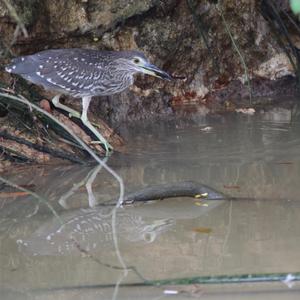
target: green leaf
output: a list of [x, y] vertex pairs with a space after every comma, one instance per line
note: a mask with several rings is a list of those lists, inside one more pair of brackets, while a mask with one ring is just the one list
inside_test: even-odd
[[290, 0], [290, 4], [291, 10], [292, 10], [294, 14], [299, 14], [300, 12], [300, 0]]

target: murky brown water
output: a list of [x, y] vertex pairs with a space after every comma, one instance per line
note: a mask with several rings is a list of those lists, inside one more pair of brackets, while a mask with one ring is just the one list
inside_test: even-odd
[[[187, 120], [140, 124], [126, 133], [129, 142], [128, 155], [114, 155], [108, 162], [122, 177], [127, 191], [133, 191], [149, 185], [191, 180], [207, 185], [225, 195], [236, 199], [216, 201], [187, 198], [172, 199], [121, 208], [111, 215], [112, 207], [103, 206], [89, 207], [118, 197], [118, 183], [104, 170], [99, 171], [92, 185], [93, 193], [87, 191], [85, 184], [96, 168], [78, 166], [60, 167], [18, 168], [15, 173], [5, 174], [5, 178], [34, 191], [48, 200], [48, 205], [28, 195], [11, 194], [17, 190], [0, 185], [0, 277], [1, 299], [160, 299], [164, 298], [189, 299], [194, 296], [203, 299], [282, 299], [299, 299], [299, 283], [289, 289], [285, 283], [254, 283], [213, 285], [197, 284], [190, 279], [206, 276], [232, 275], [236, 278], [243, 274], [292, 273], [300, 272], [300, 236], [299, 232], [300, 198], [300, 120], [298, 110], [275, 109], [266, 113], [259, 113], [254, 116], [235, 115], [224, 117], [191, 117]], [[144, 287], [135, 285], [148, 281], [174, 279], [175, 286], [170, 283], [161, 287]], [[186, 278], [186, 285], [177, 285], [180, 278]], [[122, 262], [129, 268], [127, 276], [122, 269]], [[58, 218], [50, 211], [49, 206], [57, 212]], [[165, 293], [180, 293], [172, 296]]]

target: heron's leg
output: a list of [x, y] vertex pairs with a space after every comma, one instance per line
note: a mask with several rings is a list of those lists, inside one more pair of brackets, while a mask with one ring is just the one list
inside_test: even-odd
[[84, 125], [90, 130], [94, 133], [94, 134], [104, 146], [105, 150], [106, 150], [106, 154], [109, 154], [110, 150], [114, 149], [113, 148], [106, 140], [96, 129], [89, 121], [87, 115], [88, 108], [91, 100], [92, 98], [87, 96], [82, 98], [82, 112], [81, 119]]
[[78, 118], [80, 118], [80, 113], [59, 102], [59, 99], [61, 95], [56, 95], [52, 100], [53, 105], [57, 108], [59, 108], [63, 110], [68, 112], [70, 117], [73, 117], [71, 116]]
[[[89, 208], [90, 207], [94, 207], [97, 205], [97, 201], [94, 195], [92, 188], [92, 186], [98, 174], [102, 168], [102, 165], [99, 165], [95, 167], [89, 174], [88, 180], [87, 180], [85, 185], [88, 195]], [[109, 157], [107, 157], [103, 159], [103, 162], [106, 163], [108, 158]]]
[[[73, 117], [78, 118], [80, 119], [81, 117], [80, 113], [59, 102], [59, 99], [61, 95], [56, 95], [52, 100], [53, 105], [56, 107], [66, 111], [69, 113], [69, 117]], [[92, 123], [94, 126], [99, 127], [99, 125], [94, 123]]]

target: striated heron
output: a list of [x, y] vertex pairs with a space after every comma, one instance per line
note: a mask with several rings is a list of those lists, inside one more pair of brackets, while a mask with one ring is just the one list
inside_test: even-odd
[[[29, 56], [23, 56], [13, 59], [10, 65], [6, 66], [6, 71], [12, 73], [20, 75], [27, 80], [35, 84], [42, 85], [45, 89], [58, 93], [52, 100], [54, 106], [66, 111], [72, 116], [80, 118], [85, 126], [96, 136], [103, 145], [107, 155], [112, 147], [88, 120], [87, 111], [91, 100], [93, 96], [108, 96], [122, 91], [133, 84], [133, 75], [140, 72], [168, 80], [172, 80], [171, 76], [154, 65], [151, 65], [143, 53], [136, 51], [101, 51], [75, 48], [73, 49], [61, 49], [45, 50]], [[82, 98], [82, 111], [81, 115], [76, 111], [59, 102], [60, 94], [66, 94], [74, 97], [78, 97]]]

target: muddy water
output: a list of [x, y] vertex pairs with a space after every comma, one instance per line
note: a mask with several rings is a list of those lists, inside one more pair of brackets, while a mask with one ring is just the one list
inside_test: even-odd
[[[112, 206], [102, 206], [103, 202], [118, 199], [119, 185], [110, 174], [93, 166], [21, 167], [3, 177], [46, 198], [37, 200], [32, 195], [15, 193], [15, 189], [2, 185], [0, 203], [0, 277], [1, 299], [160, 299], [165, 298], [188, 299], [192, 296], [213, 299], [276, 299], [284, 295], [285, 299], [299, 299], [298, 283], [289, 288], [283, 282], [210, 285], [196, 283], [190, 279], [208, 276], [233, 276], [237, 278], [241, 275], [275, 273], [295, 274], [300, 271], [300, 236], [299, 232], [300, 198], [300, 120], [298, 110], [275, 109], [253, 116], [239, 115], [206, 117], [194, 116], [187, 119], [140, 124], [130, 127], [124, 132], [129, 144], [126, 154], [115, 154], [109, 160], [109, 165], [122, 176], [127, 192], [138, 190], [146, 186], [190, 180], [206, 185], [225, 196], [224, 200], [213, 201], [206, 198], [180, 198], [127, 206], [114, 211]], [[161, 287], [154, 286], [142, 287], [135, 284], [169, 279], [176, 280]], [[185, 285], [179, 284], [179, 278], [186, 278]], [[173, 296], [167, 293], [179, 293]]]

